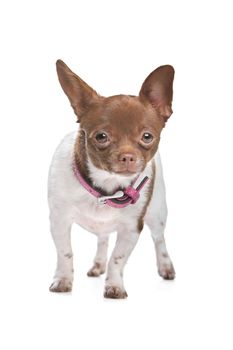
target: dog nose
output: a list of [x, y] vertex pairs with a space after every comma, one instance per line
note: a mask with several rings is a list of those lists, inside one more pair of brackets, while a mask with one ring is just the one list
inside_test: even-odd
[[136, 162], [136, 156], [134, 154], [130, 153], [124, 153], [119, 156], [119, 161], [124, 164], [127, 165], [132, 164]]

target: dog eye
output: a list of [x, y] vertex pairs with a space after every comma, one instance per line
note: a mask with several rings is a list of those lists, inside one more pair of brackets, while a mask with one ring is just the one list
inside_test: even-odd
[[107, 134], [103, 132], [99, 132], [101, 133], [97, 133], [97, 135], [95, 137], [97, 141], [97, 142], [102, 144], [107, 142], [109, 140]]
[[151, 143], [153, 139], [153, 135], [149, 133], [147, 133], [147, 132], [143, 134], [142, 139], [143, 142], [149, 144], [147, 143]]

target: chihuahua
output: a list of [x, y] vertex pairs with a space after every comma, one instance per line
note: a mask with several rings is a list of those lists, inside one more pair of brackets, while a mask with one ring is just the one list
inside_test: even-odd
[[143, 83], [138, 96], [124, 95], [119, 95], [108, 97], [102, 97], [78, 76], [70, 70], [62, 60], [56, 62], [58, 76], [61, 86], [68, 98], [80, 124], [79, 130], [67, 135], [58, 147], [53, 157], [49, 173], [48, 186], [48, 198], [49, 202], [51, 231], [57, 252], [57, 266], [53, 282], [50, 288], [50, 292], [71, 292], [73, 280], [73, 256], [71, 244], [71, 228], [73, 223], [77, 223], [86, 230], [97, 235], [97, 250], [92, 268], [87, 272], [88, 276], [96, 277], [106, 272], [108, 240], [110, 232], [117, 231], [117, 238], [115, 246], [107, 267], [104, 294], [106, 298], [122, 299], [128, 297], [123, 282], [123, 269], [140, 236], [144, 223], [148, 225], [154, 242], [157, 259], [158, 274], [163, 278], [170, 280], [175, 278], [175, 271], [167, 250], [164, 238], [164, 232], [167, 215], [164, 183], [160, 158], [158, 148], [161, 132], [172, 113], [172, 105], [174, 70], [172, 66], [168, 65], [161, 66], [152, 72]]

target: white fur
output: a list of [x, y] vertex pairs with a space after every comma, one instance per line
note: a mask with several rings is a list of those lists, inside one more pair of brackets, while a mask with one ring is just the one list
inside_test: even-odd
[[126, 187], [129, 186], [136, 176], [137, 175], [128, 176], [128, 177], [113, 173], [110, 173], [104, 170], [97, 168], [91, 161], [89, 157], [88, 158], [88, 166], [90, 174], [90, 177], [93, 182], [94, 185], [98, 187], [103, 188], [107, 191], [112, 192], [116, 191], [120, 186]]
[[[146, 201], [148, 184], [143, 188], [139, 201], [134, 205], [119, 209], [113, 208], [106, 205], [97, 204], [97, 200], [83, 188], [73, 173], [72, 166], [74, 154], [74, 148], [77, 132], [73, 132], [65, 137], [55, 152], [50, 168], [48, 184], [48, 195], [50, 211], [51, 232], [57, 249], [57, 267], [53, 283], [50, 290], [55, 291], [67, 291], [71, 289], [73, 278], [73, 262], [70, 235], [72, 224], [77, 223], [85, 229], [97, 235], [98, 239], [98, 246], [93, 268], [89, 272], [96, 276], [105, 271], [108, 237], [111, 232], [117, 231], [118, 235], [116, 245], [108, 265], [108, 270], [106, 279], [105, 296], [110, 297], [126, 297], [122, 278], [124, 266], [138, 239], [137, 220]], [[159, 273], [166, 278], [168, 273], [174, 274], [172, 264], [167, 252], [163, 235], [167, 215], [163, 177], [159, 153], [155, 155], [156, 170], [155, 189], [145, 216], [145, 222], [150, 227], [156, 250]], [[91, 177], [95, 185], [113, 192], [121, 185], [126, 187], [131, 183], [135, 175], [131, 178], [109, 173], [94, 166], [88, 158], [88, 165]], [[152, 177], [152, 162], [149, 162], [141, 175], [140, 179], [146, 175], [150, 178]]]

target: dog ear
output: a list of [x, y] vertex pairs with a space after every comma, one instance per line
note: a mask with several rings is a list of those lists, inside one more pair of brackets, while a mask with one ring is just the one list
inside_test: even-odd
[[56, 63], [57, 72], [59, 80], [63, 90], [67, 96], [73, 108], [75, 113], [78, 117], [78, 119], [82, 117], [82, 115], [93, 103], [97, 101], [99, 97], [95, 90], [94, 90], [79, 77], [69, 69], [69, 68], [62, 60], [58, 60]]
[[169, 65], [165, 65], [159, 67], [155, 70], [147, 77], [142, 86], [139, 95], [143, 101], [145, 100], [149, 102], [163, 118], [165, 123], [172, 113], [172, 107], [171, 109], [172, 102], [173, 90], [174, 68]]

